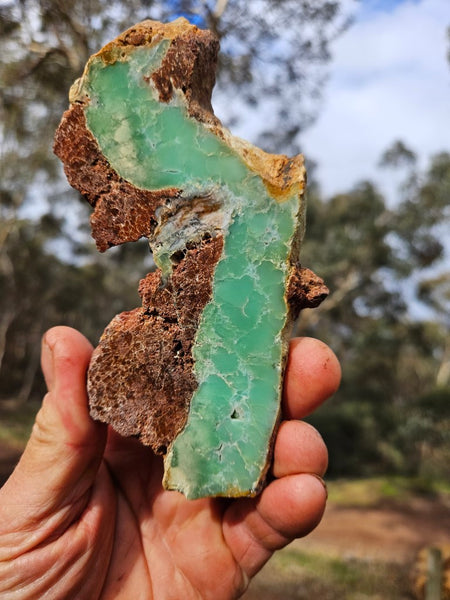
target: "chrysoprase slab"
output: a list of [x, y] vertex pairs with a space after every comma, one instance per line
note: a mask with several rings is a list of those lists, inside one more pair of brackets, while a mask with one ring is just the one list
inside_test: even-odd
[[[298, 261], [299, 241], [303, 227], [303, 204], [304, 172], [300, 158], [288, 162], [286, 158], [267, 155], [234, 137], [215, 120], [198, 120], [191, 115], [185, 95], [176, 89], [168, 101], [160, 101], [160, 93], [151, 77], [161, 67], [171, 44], [171, 39], [160, 39], [143, 45], [109, 50], [91, 58], [82, 77], [71, 91], [71, 102], [83, 105], [87, 126], [112, 169], [124, 180], [142, 190], [180, 189], [177, 209], [160, 219], [150, 241], [156, 264], [162, 270], [162, 281], [170, 281], [175, 256], [206, 236], [223, 235], [223, 250], [215, 269], [211, 297], [201, 316], [192, 349], [197, 387], [191, 399], [186, 424], [169, 446], [165, 459], [164, 487], [181, 491], [188, 497], [253, 495], [259, 490], [266, 475], [274, 433], [279, 417], [282, 381], [290, 316], [285, 293], [293, 268]], [[209, 209], [198, 210], [199, 199], [203, 199]]]

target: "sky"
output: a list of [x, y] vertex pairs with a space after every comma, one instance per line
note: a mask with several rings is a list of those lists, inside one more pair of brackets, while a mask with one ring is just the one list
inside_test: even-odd
[[[394, 141], [400, 139], [419, 155], [419, 168], [425, 169], [432, 153], [450, 149], [450, 65], [445, 57], [450, 49], [447, 28], [450, 24], [450, 0], [342, 0], [346, 11], [354, 15], [355, 22], [332, 43], [332, 59], [328, 67], [329, 78], [324, 87], [322, 103], [315, 124], [301, 134], [300, 145], [305, 157], [317, 164], [315, 175], [325, 197], [349, 190], [360, 181], [368, 179], [375, 181], [390, 203], [395, 203], [397, 186], [403, 174], [376, 167], [380, 156]], [[232, 132], [254, 142], [261, 127], [261, 114], [255, 114], [253, 119], [248, 119], [241, 129], [232, 127]], [[226, 121], [228, 97], [215, 98], [213, 103], [217, 115]]]
[[450, 23], [450, 0], [360, 0], [356, 5], [355, 22], [332, 46], [333, 57], [329, 70], [330, 76], [323, 92], [323, 103], [317, 122], [302, 135], [302, 152], [318, 164], [316, 176], [326, 197], [347, 190], [363, 179], [375, 180], [390, 202], [394, 201], [399, 176], [376, 167], [380, 156], [395, 140], [400, 139], [419, 155], [419, 168], [426, 168], [430, 155], [443, 150], [450, 150], [450, 66], [446, 58], [450, 45], [446, 31]]

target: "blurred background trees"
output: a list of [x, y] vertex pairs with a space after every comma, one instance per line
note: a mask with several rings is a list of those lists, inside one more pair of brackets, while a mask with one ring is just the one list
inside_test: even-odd
[[428, 477], [444, 474], [450, 455], [450, 368], [449, 357], [450, 273], [444, 270], [445, 242], [450, 220], [450, 154], [443, 153], [433, 157], [426, 173], [417, 172], [414, 153], [399, 141], [386, 151], [381, 162], [386, 166], [395, 167], [407, 161], [409, 168], [397, 205], [389, 208], [373, 183], [363, 182], [347, 193], [324, 201], [313, 185], [310, 195], [307, 235], [302, 258], [324, 277], [331, 291], [330, 297], [316, 310], [302, 316], [297, 330], [318, 337], [329, 343], [342, 361], [344, 372], [342, 386], [333, 401], [310, 419], [322, 432], [330, 447], [330, 472], [336, 475], [398, 473]]
[[[169, 19], [182, 15], [200, 26], [212, 28], [220, 38], [222, 48], [214, 104], [218, 114], [232, 130], [271, 151], [293, 153], [301, 150], [301, 132], [314, 120], [330, 54], [330, 43], [351, 23], [339, 1], [311, 0], [262, 0], [257, 3], [234, 0], [131, 0], [127, 3], [117, 0], [19, 0], [0, 4], [0, 218], [0, 402], [14, 402], [17, 409], [40, 398], [44, 388], [39, 370], [40, 336], [50, 325], [65, 324], [79, 328], [95, 343], [103, 329], [115, 313], [138, 306], [137, 283], [152, 265], [146, 242], [127, 245], [99, 256], [88, 234], [88, 207], [69, 187], [51, 150], [53, 134], [66, 107], [69, 87], [81, 73], [88, 56], [128, 26], [144, 18]], [[380, 169], [403, 168], [406, 178], [396, 205], [389, 207], [374, 182], [364, 182], [333, 198], [323, 198], [317, 182], [310, 181], [308, 226], [302, 261], [326, 279], [332, 294], [320, 309], [303, 313], [297, 330], [330, 343], [343, 363], [343, 385], [334, 399], [312, 419], [329, 443], [332, 475], [354, 475], [387, 472], [442, 476], [449, 459], [450, 391], [450, 275], [443, 267], [445, 229], [449, 224], [450, 155], [443, 153], [432, 158], [427, 172], [418, 172], [414, 152], [398, 140], [380, 159]]]

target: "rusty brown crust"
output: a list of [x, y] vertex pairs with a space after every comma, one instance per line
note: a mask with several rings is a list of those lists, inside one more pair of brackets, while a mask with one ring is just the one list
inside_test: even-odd
[[64, 164], [64, 170], [70, 184], [79, 191], [94, 208], [90, 219], [93, 236], [100, 251], [104, 251], [110, 247], [149, 236], [156, 223], [154, 216], [156, 208], [179, 196], [181, 192], [174, 188], [157, 191], [148, 191], [137, 188], [119, 176], [112, 168], [102, 153], [97, 142], [87, 127], [82, 106], [74, 104], [64, 115], [55, 135], [54, 151]]
[[159, 93], [160, 102], [169, 102], [172, 97], [174, 88], [180, 90], [184, 95], [187, 101], [189, 115], [200, 121], [219, 125], [218, 119], [214, 116], [211, 101], [212, 91], [215, 84], [215, 75], [219, 43], [217, 39], [211, 32], [190, 28], [172, 41], [168, 51], [164, 58], [160, 69], [154, 72], [151, 78]]
[[[69, 183], [78, 190], [94, 208], [91, 218], [92, 234], [100, 251], [104, 251], [110, 247], [149, 236], [156, 224], [154, 213], [157, 207], [179, 196], [182, 191], [173, 187], [155, 192], [137, 188], [119, 176], [111, 167], [103, 155], [96, 140], [87, 127], [82, 103], [75, 103], [65, 112], [55, 135], [54, 152], [61, 159]], [[219, 44], [217, 38], [210, 31], [204, 31], [181, 20], [169, 26], [152, 21], [145, 21], [129, 29], [97, 53], [107, 62], [115, 59], [113, 49], [117, 47], [126, 48], [159, 42], [163, 37], [169, 38], [171, 43], [160, 68], [151, 77], [159, 93], [161, 101], [168, 102], [176, 88], [185, 95], [190, 115], [197, 119], [214, 125], [219, 123], [212, 113], [211, 96], [215, 81], [215, 73]]]
[[317, 276], [312, 270], [298, 266], [292, 270], [287, 287], [286, 298], [290, 308], [292, 319], [295, 320], [298, 316], [300, 311], [305, 308], [315, 308], [321, 304], [329, 294], [329, 289], [325, 284], [323, 279]]
[[174, 89], [180, 90], [184, 95], [187, 102], [189, 114], [198, 120], [210, 123], [220, 123], [214, 116], [211, 101], [212, 90], [215, 84], [215, 76], [219, 46], [218, 38], [210, 31], [200, 29], [182, 17], [171, 23], [163, 24], [157, 21], [146, 20], [128, 29], [99, 51], [96, 55], [109, 64], [121, 59], [121, 52], [116, 51], [121, 48], [124, 55], [134, 47], [141, 46], [149, 46], [159, 43], [162, 39], [170, 40], [170, 46], [160, 68], [156, 71], [150, 77], [159, 93], [160, 102], [169, 102], [172, 97]]
[[167, 285], [162, 286], [160, 271], [148, 274], [140, 283], [139, 292], [142, 299], [142, 307], [116, 316], [106, 329], [93, 355], [89, 371], [88, 387], [91, 415], [95, 418], [113, 425], [114, 429], [124, 436], [137, 436], [144, 444], [149, 445], [157, 452], [164, 452], [167, 446], [184, 426], [191, 397], [197, 386], [193, 371], [192, 347], [200, 316], [211, 295], [214, 268], [222, 252], [223, 237], [204, 239], [198, 247], [187, 250], [186, 255], [174, 269], [173, 274]]
[[[88, 390], [92, 417], [111, 424], [123, 436], [135, 435], [156, 451], [163, 451], [184, 425], [187, 416], [190, 399], [197, 386], [193, 373], [192, 347], [200, 316], [211, 295], [214, 268], [222, 252], [223, 238], [218, 237], [203, 240], [195, 247], [188, 249], [166, 283], [161, 283], [160, 272], [151, 273], [141, 281], [139, 290], [143, 307], [116, 316], [106, 329], [93, 355], [88, 376]], [[82, 104], [73, 104], [64, 115], [55, 136], [54, 151], [62, 161], [69, 183], [78, 190], [94, 208], [91, 218], [92, 233], [98, 248], [103, 251], [112, 246], [150, 236], [156, 228], [155, 210], [170, 203], [181, 195], [181, 190], [175, 188], [153, 191], [138, 189], [119, 176], [104, 157], [95, 139], [87, 127]], [[157, 87], [167, 102], [175, 87], [180, 87], [188, 99], [191, 112], [195, 118], [213, 121], [210, 102], [218, 45], [216, 39], [205, 31], [199, 38], [189, 32], [173, 42], [160, 69], [154, 76]], [[135, 27], [118, 39], [119, 45], [138, 45], [153, 41], [152, 30]], [[199, 52], [207, 52], [206, 62], [199, 61]], [[153, 34], [160, 37], [160, 31], [156, 28]]]
[[[223, 250], [223, 238], [219, 236], [202, 240], [187, 249], [184, 256], [180, 256], [168, 281], [162, 283], [160, 272], [150, 273], [139, 285], [142, 307], [116, 316], [106, 329], [93, 355], [88, 376], [88, 390], [92, 417], [111, 424], [123, 436], [135, 436], [158, 452], [162, 452], [184, 426], [188, 414], [190, 399], [197, 386], [193, 371], [192, 347], [202, 311], [211, 297], [214, 270]], [[138, 189], [119, 176], [104, 157], [95, 139], [87, 127], [82, 103], [75, 103], [65, 112], [55, 136], [54, 150], [62, 161], [69, 183], [78, 190], [94, 208], [91, 218], [92, 234], [100, 251], [142, 237], [151, 238], [157, 226], [155, 211], [158, 207], [166, 206], [181, 196], [182, 190], [173, 188], [155, 191]], [[176, 88], [186, 96], [190, 115], [220, 131], [220, 124], [213, 115], [210, 100], [214, 80], [218, 43], [213, 35], [191, 26], [183, 28], [179, 23], [171, 29], [156, 23], [147, 21], [127, 31], [99, 52], [105, 61], [116, 60], [115, 46], [127, 47], [153, 43], [165, 37], [172, 41], [160, 69], [151, 76], [162, 101], [169, 101]], [[318, 305], [327, 292], [323, 282], [307, 269], [292, 267], [286, 298], [294, 319], [301, 308]], [[283, 171], [287, 157], [272, 157], [256, 149], [249, 158], [250, 148], [244, 142], [237, 149], [251, 167], [257, 170], [272, 160], [277, 182], [298, 174]]]
[[[187, 250], [185, 256], [175, 267], [171, 278], [166, 285], [162, 285], [160, 271], [148, 274], [140, 283], [139, 292], [142, 299], [142, 307], [116, 316], [106, 329], [93, 355], [89, 371], [88, 388], [91, 414], [94, 418], [111, 424], [121, 435], [138, 437], [143, 443], [162, 453], [185, 425], [191, 397], [197, 387], [197, 382], [193, 374], [192, 348], [200, 317], [212, 294], [213, 272], [223, 250], [223, 237], [203, 239], [199, 246]], [[328, 290], [321, 279], [308, 269], [300, 268], [292, 271], [287, 294], [293, 318], [297, 317], [300, 309], [315, 307], [327, 296]]]

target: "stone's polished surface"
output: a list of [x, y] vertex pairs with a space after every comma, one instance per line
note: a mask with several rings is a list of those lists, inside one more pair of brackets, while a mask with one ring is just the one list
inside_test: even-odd
[[85, 85], [80, 87], [81, 98], [86, 94], [90, 99], [85, 111], [88, 126], [98, 141], [100, 147], [114, 169], [127, 180], [144, 189], [156, 189], [168, 187], [186, 187], [187, 181], [195, 191], [197, 185], [203, 190], [207, 182], [219, 181], [235, 187], [248, 175], [248, 169], [230, 148], [203, 124], [189, 117], [182, 96], [176, 95], [170, 103], [160, 103], [156, 91], [147, 80], [148, 75], [159, 67], [168, 46], [165, 40], [155, 47], [138, 48], [127, 56], [127, 60], [106, 67], [101, 57], [93, 58]]
[[[155, 46], [139, 48], [127, 55], [127, 60], [106, 67], [101, 57], [94, 59], [80, 93], [90, 98], [86, 111], [87, 124], [108, 161], [120, 176], [142, 188], [178, 187], [184, 190], [194, 190], [197, 197], [209, 196], [218, 202], [218, 209], [231, 217], [223, 253], [214, 273], [213, 297], [203, 312], [193, 349], [194, 371], [199, 386], [192, 398], [186, 426], [172, 444], [166, 459], [166, 486], [180, 489], [189, 496], [246, 493], [255, 492], [266, 464], [269, 444], [279, 411], [279, 392], [283, 358], [281, 333], [286, 323], [287, 311], [284, 296], [290, 246], [298, 224], [299, 205], [297, 192], [290, 200], [278, 203], [271, 197], [260, 176], [249, 169], [238, 155], [209, 129], [188, 116], [185, 105], [176, 97], [169, 105], [160, 103], [144, 76], [160, 67], [168, 42], [164, 41]], [[155, 260], [167, 277], [171, 268], [170, 255], [186, 246], [194, 231], [176, 247], [171, 237], [168, 249], [162, 240], [158, 248], [153, 247]]]
[[[195, 329], [190, 350], [196, 387], [188, 404], [185, 423], [170, 442], [165, 460], [164, 486], [182, 491], [187, 497], [255, 495], [263, 484], [271, 454], [271, 444], [279, 416], [282, 379], [292, 312], [287, 298], [297, 289], [290, 284], [296, 271], [303, 224], [304, 171], [301, 158], [268, 155], [231, 135], [211, 113], [204, 112], [205, 92], [181, 84], [176, 75], [176, 61], [183, 63], [185, 51], [178, 41], [192, 38], [200, 31], [181, 19], [165, 29], [148, 21], [145, 40], [140, 46], [114, 42], [91, 58], [81, 79], [71, 91], [71, 103], [83, 107], [87, 129], [115, 174], [140, 190], [169, 191], [166, 202], [159, 200], [148, 236], [157, 266], [161, 269], [161, 285], [173, 300], [175, 310], [171, 318], [184, 331], [186, 324], [177, 300], [176, 281], [183, 272], [183, 264], [192, 249], [217, 236], [223, 237], [223, 249], [215, 264], [209, 297], [200, 316], [188, 324]], [[94, 358], [105, 368], [104, 357], [110, 354], [108, 340]], [[164, 318], [165, 308], [160, 304], [158, 319]], [[151, 303], [141, 317], [151, 314]], [[202, 269], [200, 252], [198, 269]]]

